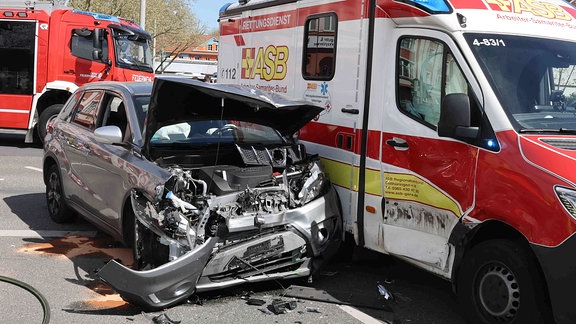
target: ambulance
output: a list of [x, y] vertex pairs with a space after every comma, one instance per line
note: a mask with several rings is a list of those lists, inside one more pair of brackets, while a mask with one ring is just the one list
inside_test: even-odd
[[399, 258], [451, 281], [463, 311], [472, 323], [576, 323], [576, 304], [572, 299], [576, 289], [576, 9], [566, 1], [552, 0], [242, 0], [222, 6], [220, 14], [219, 82], [237, 84], [307, 100], [325, 109], [298, 133], [310, 153], [318, 153], [339, 195], [345, 229], [359, 246]]

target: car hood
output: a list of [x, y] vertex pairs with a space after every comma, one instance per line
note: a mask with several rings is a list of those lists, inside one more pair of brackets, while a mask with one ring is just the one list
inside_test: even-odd
[[145, 132], [145, 147], [149, 145], [150, 140], [157, 130], [163, 126], [189, 120], [224, 119], [248, 121], [272, 127], [277, 130], [284, 136], [292, 135], [321, 112], [323, 108], [307, 102], [291, 100], [274, 93], [270, 93], [242, 86], [225, 84], [211, 84], [192, 79], [177, 77], [156, 76], [154, 83], [147, 118]]

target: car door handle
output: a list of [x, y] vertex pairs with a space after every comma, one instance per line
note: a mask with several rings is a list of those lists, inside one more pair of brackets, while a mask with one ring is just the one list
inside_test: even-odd
[[394, 138], [386, 141], [386, 144], [390, 145], [399, 150], [405, 150], [409, 148], [409, 144], [404, 140], [399, 138]]

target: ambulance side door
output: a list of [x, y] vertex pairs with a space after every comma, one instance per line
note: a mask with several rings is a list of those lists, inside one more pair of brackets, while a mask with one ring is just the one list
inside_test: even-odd
[[460, 93], [468, 95], [472, 106], [474, 123], [480, 123], [481, 115], [479, 96], [480, 89], [454, 41], [446, 34], [429, 30], [399, 29], [394, 32], [395, 58], [394, 86], [388, 87], [395, 101], [386, 106], [382, 126], [381, 150], [383, 194], [382, 205], [382, 222], [379, 226], [380, 242], [388, 253], [406, 258], [427, 268], [449, 273], [450, 248], [448, 242], [451, 231], [462, 215], [473, 208], [475, 195], [475, 185], [476, 163], [479, 147], [463, 141], [438, 136], [437, 127], [440, 117], [440, 109], [445, 96], [452, 93]]

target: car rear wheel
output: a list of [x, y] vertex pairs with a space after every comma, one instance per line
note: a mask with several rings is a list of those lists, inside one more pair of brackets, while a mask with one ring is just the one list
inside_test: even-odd
[[522, 245], [515, 241], [499, 239], [483, 242], [474, 247], [466, 254], [457, 279], [457, 295], [471, 323], [485, 324], [500, 323], [549, 323], [550, 309], [547, 299], [547, 294], [537, 262], [530, 252]]
[[73, 210], [70, 209], [64, 199], [61, 177], [58, 167], [54, 164], [49, 167], [46, 188], [46, 196], [48, 209], [50, 217], [55, 223], [65, 223], [73, 221], [76, 215]]

